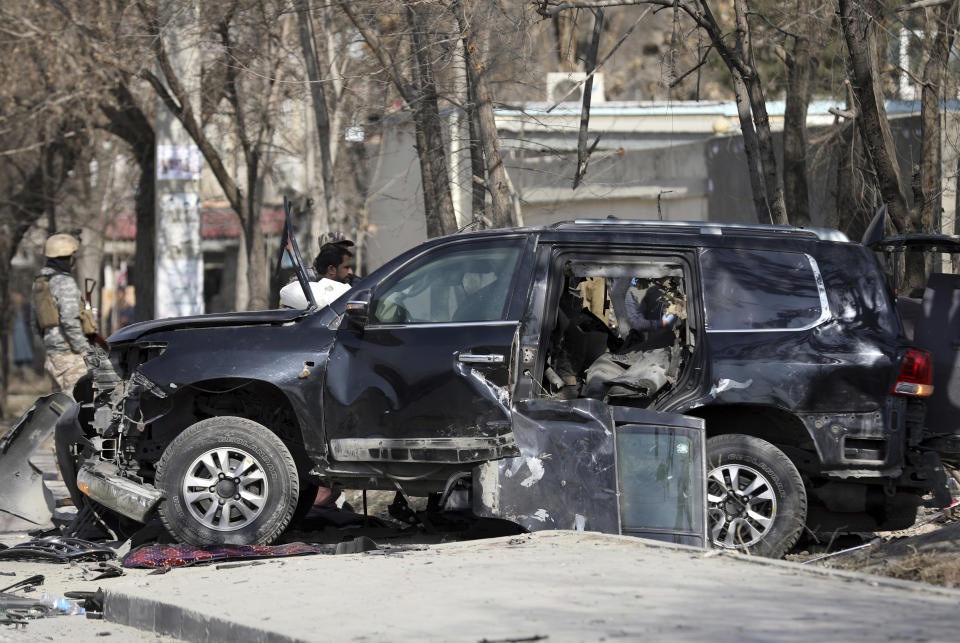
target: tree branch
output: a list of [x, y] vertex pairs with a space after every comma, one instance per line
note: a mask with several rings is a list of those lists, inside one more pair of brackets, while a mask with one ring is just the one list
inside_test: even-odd
[[650, 12], [652, 8], [648, 7], [628, 29], [618, 41], [604, 57], [586, 76], [583, 80], [572, 87], [568, 92], [545, 111], [548, 113], [554, 109], [597, 73], [609, 59], [627, 39], [633, 32], [639, 24]]
[[702, 67], [706, 64], [708, 55], [713, 48], [713, 44], [707, 46], [707, 48], [702, 57], [697, 64], [671, 83], [668, 88], [672, 89], [679, 85], [685, 78]]
[[900, 13], [912, 11], [918, 9], [933, 7], [951, 3], [954, 0], [921, 0], [892, 9], [896, 13]]
[[[536, 2], [538, 6], [537, 12], [544, 17], [550, 17], [562, 11], [569, 9], [599, 9], [622, 6], [634, 6], [644, 4], [651, 4], [650, 0], [585, 0], [581, 1], [575, 0], [540, 0]], [[672, 6], [673, 2], [655, 2], [664, 6], [668, 5]]]
[[377, 33], [360, 17], [355, 13], [348, 2], [343, 2], [340, 7], [360, 33], [364, 40], [388, 73], [401, 96], [408, 105], [414, 103], [414, 92], [408, 81], [399, 71], [396, 63]]

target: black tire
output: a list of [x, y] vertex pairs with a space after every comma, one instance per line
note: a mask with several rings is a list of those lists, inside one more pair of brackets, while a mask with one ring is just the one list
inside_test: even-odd
[[772, 444], [761, 439], [741, 434], [729, 434], [710, 438], [707, 443], [708, 466], [708, 513], [711, 538], [715, 547], [743, 550], [755, 555], [780, 559], [796, 542], [804, 527], [807, 511], [807, 496], [800, 474], [788, 457]]
[[164, 497], [157, 510], [168, 531], [179, 541], [197, 546], [224, 544], [252, 545], [273, 543], [290, 523], [299, 498], [299, 478], [293, 457], [280, 439], [265, 427], [251, 420], [235, 417], [214, 417], [191, 425], [168, 445], [157, 465], [156, 485]]

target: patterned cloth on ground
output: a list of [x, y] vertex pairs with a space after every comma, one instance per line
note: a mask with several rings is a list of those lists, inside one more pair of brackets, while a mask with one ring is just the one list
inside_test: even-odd
[[235, 559], [248, 559], [282, 557], [315, 554], [333, 554], [334, 548], [301, 543], [290, 543], [279, 545], [220, 545], [203, 548], [182, 544], [160, 544], [144, 545], [129, 553], [123, 560], [123, 566], [129, 568], [156, 568], [185, 566], [194, 564]]

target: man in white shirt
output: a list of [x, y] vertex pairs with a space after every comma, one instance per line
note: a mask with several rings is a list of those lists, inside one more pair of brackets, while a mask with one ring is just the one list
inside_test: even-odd
[[[350, 289], [350, 282], [353, 276], [352, 260], [353, 254], [346, 248], [348, 241], [324, 244], [313, 263], [316, 274], [320, 277], [319, 281], [309, 283], [318, 307], [322, 307], [330, 304]], [[280, 292], [280, 301], [283, 306], [305, 310], [309, 304], [299, 281], [293, 281], [282, 288]]]

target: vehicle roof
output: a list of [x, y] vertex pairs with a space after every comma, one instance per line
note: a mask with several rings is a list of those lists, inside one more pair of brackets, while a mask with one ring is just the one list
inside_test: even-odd
[[634, 243], [646, 241], [652, 243], [667, 242], [676, 243], [685, 238], [681, 245], [729, 245], [719, 239], [767, 239], [780, 241], [789, 240], [810, 242], [825, 241], [829, 242], [850, 243], [849, 237], [835, 229], [811, 227], [805, 228], [767, 224], [737, 223], [726, 223], [703, 221], [670, 221], [615, 219], [578, 219], [573, 221], [565, 221], [546, 226], [500, 229], [458, 233], [450, 236], [507, 236], [517, 234], [539, 234], [544, 241], [585, 240], [607, 240], [611, 237]]

